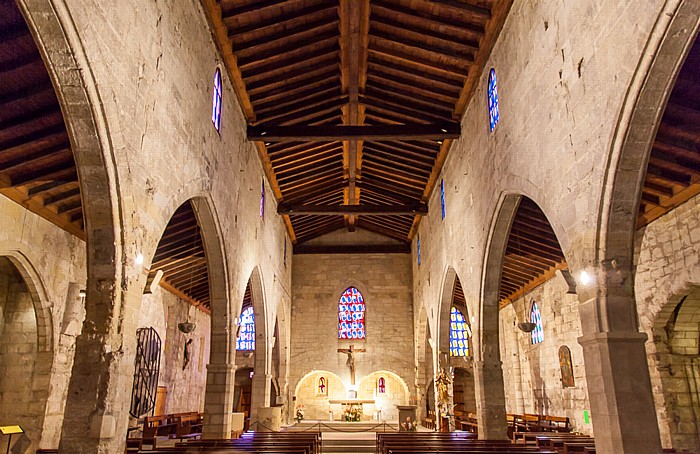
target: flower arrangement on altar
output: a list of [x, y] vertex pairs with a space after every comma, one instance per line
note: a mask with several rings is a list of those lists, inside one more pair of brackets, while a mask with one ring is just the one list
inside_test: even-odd
[[355, 404], [350, 404], [345, 407], [343, 417], [346, 422], [359, 422], [361, 418], [362, 412], [361, 407]]
[[303, 405], [300, 405], [296, 407], [295, 419], [297, 422], [298, 423], [302, 420], [304, 419], [304, 409]]

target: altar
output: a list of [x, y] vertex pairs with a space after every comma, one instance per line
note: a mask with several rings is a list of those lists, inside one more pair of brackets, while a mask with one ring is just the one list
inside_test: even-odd
[[[332, 405], [337, 405], [341, 408], [337, 408], [338, 412], [331, 410], [331, 414], [340, 414], [340, 420], [344, 420], [350, 422], [358, 422], [362, 420], [362, 417], [365, 413], [363, 404], [374, 405], [376, 400], [372, 399], [361, 399], [347, 398], [345, 399], [332, 399], [327, 402]], [[372, 407], [370, 414], [375, 411]]]

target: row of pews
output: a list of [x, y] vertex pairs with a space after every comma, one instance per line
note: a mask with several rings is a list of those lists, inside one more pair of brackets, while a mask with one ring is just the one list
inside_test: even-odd
[[178, 413], [154, 416], [147, 416], [143, 418], [143, 424], [141, 428], [141, 437], [137, 438], [131, 437], [127, 439], [127, 452], [139, 452], [136, 448], [140, 449], [144, 444], [156, 447], [159, 439], [176, 439], [182, 440], [201, 438], [203, 422], [203, 413], [197, 412], [186, 412], [182, 413]]
[[244, 453], [279, 454], [321, 454], [321, 434], [316, 432], [247, 432], [242, 434], [240, 438], [216, 440], [190, 440], [186, 442], [178, 442], [172, 447], [166, 447], [138, 450], [139, 454], [187, 454], [216, 452], [221, 453]]

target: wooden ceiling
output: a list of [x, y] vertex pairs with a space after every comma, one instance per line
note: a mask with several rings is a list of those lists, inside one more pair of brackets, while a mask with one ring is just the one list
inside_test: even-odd
[[503, 267], [499, 294], [501, 306], [507, 305], [512, 301], [554, 276], [556, 270], [567, 268], [566, 261], [556, 236], [544, 213], [532, 200], [526, 197], [522, 197], [510, 230]]
[[62, 114], [51, 80], [30, 32], [14, 1], [2, 1], [0, 5], [0, 86], [0, 193], [6, 196], [75, 235], [84, 239], [81, 198], [77, 172], [69, 140]]
[[513, 0], [202, 0], [208, 12], [249, 127], [248, 137], [255, 142], [279, 204], [278, 213], [282, 215], [295, 245], [340, 228], [368, 230], [410, 244], [421, 216], [428, 212], [426, 203], [440, 171], [452, 139], [460, 137], [459, 121]]
[[[457, 276], [453, 288], [452, 301], [452, 305], [456, 307], [462, 311], [466, 310], [466, 301], [463, 290], [461, 282]], [[465, 318], [466, 316], [466, 312], [464, 312]]]
[[159, 270], [163, 270], [162, 286], [176, 295], [209, 313], [211, 309], [208, 268], [200, 228], [191, 204], [188, 200], [176, 210], [169, 222], [159, 242], [150, 269], [150, 275], [155, 274]]
[[642, 227], [681, 204], [700, 192], [700, 41], [696, 41], [681, 70], [670, 96], [652, 148], [639, 210], [638, 227]]

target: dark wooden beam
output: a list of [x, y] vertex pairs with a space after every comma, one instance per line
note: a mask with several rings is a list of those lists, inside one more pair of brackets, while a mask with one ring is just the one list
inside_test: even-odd
[[291, 205], [280, 203], [277, 210], [278, 214], [299, 215], [383, 215], [428, 215], [428, 208], [427, 204], [401, 205], [344, 205], [329, 206], [309, 205]]
[[459, 138], [461, 131], [460, 124], [451, 122], [426, 125], [387, 125], [365, 126], [296, 126], [292, 127], [270, 126], [249, 126], [247, 134], [249, 140], [254, 141], [274, 142], [295, 141], [339, 141], [347, 140], [351, 141], [364, 140], [384, 141], [395, 140], [438, 140]]
[[373, 245], [319, 245], [299, 244], [294, 246], [293, 251], [294, 254], [365, 254], [369, 253], [384, 254], [393, 254], [391, 253], [407, 254], [411, 253], [411, 244]]
[[466, 3], [462, 1], [456, 0], [429, 0], [430, 2], [438, 4], [454, 9], [458, 11], [475, 15], [487, 19], [491, 19], [491, 12], [489, 9]]

